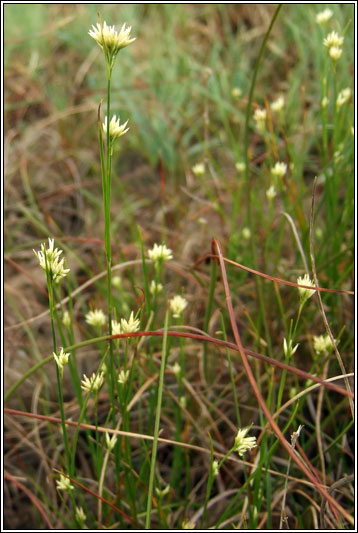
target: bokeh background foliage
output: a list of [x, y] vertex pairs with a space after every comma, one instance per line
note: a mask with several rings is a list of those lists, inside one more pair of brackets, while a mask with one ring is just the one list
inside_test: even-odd
[[[130, 23], [136, 42], [119, 54], [112, 80], [112, 110], [131, 126], [114, 157], [112, 210], [114, 263], [139, 257], [137, 223], [141, 226], [146, 247], [165, 239], [182, 268], [168, 282], [171, 292], [184, 290], [191, 295], [187, 323], [202, 328], [206, 305], [209, 270], [204, 267], [194, 280], [189, 268], [210, 249], [210, 237], [220, 238], [226, 254], [245, 265], [293, 281], [305, 270], [292, 230], [282, 211], [292, 216], [308, 259], [309, 255], [309, 216], [313, 179], [318, 176], [316, 219], [316, 265], [322, 286], [351, 290], [353, 285], [353, 226], [354, 204], [352, 106], [347, 104], [329, 130], [329, 162], [323, 162], [321, 108], [322, 82], [327, 50], [322, 46], [324, 33], [314, 17], [325, 5], [284, 5], [268, 42], [255, 89], [254, 108], [267, 106], [282, 93], [286, 102], [281, 120], [274, 118], [275, 136], [265, 138], [252, 127], [249, 141], [251, 202], [258, 263], [254, 266], [252, 252], [241, 232], [247, 223], [246, 182], [234, 164], [244, 159], [244, 127], [248, 93], [259, 49], [277, 5], [259, 4], [8, 4], [4, 6], [5, 142], [5, 326], [13, 326], [47, 309], [43, 277], [32, 251], [51, 234], [59, 240], [71, 266], [73, 288], [104, 269], [102, 197], [96, 123], [99, 100], [105, 97], [106, 75], [100, 49], [88, 35], [88, 28], [97, 21], [97, 12], [110, 24]], [[297, 291], [284, 286], [279, 299], [274, 285], [264, 283], [265, 311], [259, 306], [253, 276], [235, 269], [227, 272], [245, 345], [282, 359], [282, 336], [297, 308]], [[5, 347], [6, 385], [10, 385], [52, 349], [47, 318], [6, 332]], [[344, 34], [344, 51], [337, 64], [335, 77], [330, 70], [327, 79], [330, 94], [329, 117], [333, 117], [334, 93], [353, 85], [354, 45], [354, 5], [329, 4], [335, 14], [327, 26]], [[323, 295], [327, 316], [344, 352], [347, 372], [353, 366], [353, 308], [351, 296]], [[303, 345], [297, 365], [320, 375], [323, 365], [312, 356], [312, 335], [325, 333], [317, 306], [310, 306], [302, 320], [300, 341]], [[10, 425], [8, 443], [10, 472], [32, 477], [37, 488], [42, 484], [37, 458], [29, 446], [20, 459], [16, 457], [17, 427]], [[30, 381], [12, 401], [13, 408], [40, 410], [42, 387], [49, 389], [55, 371], [49, 370], [38, 382]], [[40, 522], [37, 513], [21, 494], [8, 496], [7, 522], [13, 529]], [[127, 271], [122, 294], [115, 301], [123, 314], [140, 302], [141, 289], [140, 270]], [[265, 193], [271, 183], [270, 169], [277, 159], [291, 165], [286, 184], [270, 213]], [[104, 302], [105, 286], [100, 283], [75, 302], [77, 337], [85, 333], [83, 316], [90, 305]], [[327, 400], [326, 415], [337, 436], [344, 430], [344, 417], [331, 420], [337, 409]], [[344, 473], [351, 469], [349, 454], [340, 458], [332, 449], [332, 462]], [[194, 362], [188, 368], [188, 377], [200, 388], [200, 379]], [[311, 527], [310, 518], [297, 512], [295, 527]], [[219, 370], [211, 392], [222, 391], [224, 369]], [[205, 160], [205, 176], [195, 176], [191, 167]], [[309, 425], [309, 406], [299, 412], [300, 422]], [[212, 316], [211, 334], [221, 327], [218, 313]], [[339, 398], [339, 414], [346, 413], [347, 402]], [[332, 374], [341, 372], [333, 356], [330, 368]], [[84, 372], [93, 369], [87, 359], [80, 359]], [[260, 342], [266, 322], [271, 338]], [[239, 99], [231, 92], [236, 86], [242, 91]], [[257, 366], [258, 381], [264, 371]], [[249, 424], [252, 414], [242, 417]], [[327, 179], [333, 176], [328, 193]], [[22, 513], [17, 510], [26, 501]]]

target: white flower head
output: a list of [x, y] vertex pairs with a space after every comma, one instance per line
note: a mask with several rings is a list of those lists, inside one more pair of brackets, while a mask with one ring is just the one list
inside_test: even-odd
[[213, 460], [212, 464], [211, 465], [211, 469], [213, 477], [216, 477], [218, 475], [219, 471], [219, 464], [217, 460]]
[[121, 369], [118, 375], [118, 384], [119, 382], [122, 386], [123, 385], [127, 382], [129, 375], [129, 370], [125, 370]]
[[165, 261], [167, 261], [173, 259], [172, 250], [167, 248], [164, 244], [159, 245], [155, 243], [152, 249], [148, 251], [148, 257], [155, 263], [159, 263]]
[[181, 371], [181, 367], [178, 362], [174, 362], [176, 363], [174, 364], [172, 369], [174, 374], [178, 377], [180, 375]]
[[106, 321], [106, 317], [104, 313], [101, 309], [96, 309], [88, 312], [85, 316], [85, 320], [88, 325], [99, 328], [105, 325]]
[[336, 47], [341, 47], [344, 41], [344, 37], [340, 36], [337, 32], [333, 31], [327, 35], [323, 42], [324, 46], [329, 47], [327, 48]]
[[270, 107], [271, 107], [272, 111], [276, 112], [280, 112], [283, 108], [285, 103], [284, 98], [281, 94], [274, 102], [273, 101]]
[[158, 498], [162, 498], [168, 494], [170, 490], [170, 485], [168, 484], [167, 486], [162, 489], [161, 489], [158, 487], [155, 488], [156, 496], [157, 494]]
[[256, 127], [261, 131], [265, 130], [265, 126], [267, 115], [266, 109], [257, 108], [254, 113], [254, 115], [253, 117], [256, 123]]
[[134, 314], [133, 311], [132, 311], [128, 320], [128, 321], [124, 319], [121, 319], [120, 324], [121, 322], [121, 332], [124, 333], [129, 333], [138, 331], [140, 326], [140, 320], [134, 318]]
[[122, 333], [121, 328], [121, 327], [120, 323], [114, 320], [113, 319], [111, 323], [112, 325], [112, 335], [117, 335]]
[[54, 249], [54, 240], [49, 238], [49, 246], [47, 250], [45, 242], [41, 244], [41, 251], [35, 252], [37, 251], [33, 250], [35, 254], [39, 261], [41, 267], [44, 271], [48, 273], [51, 279], [54, 283], [58, 283], [67, 275], [70, 269], [64, 269], [64, 259], [59, 259], [60, 255], [62, 254], [62, 250]]
[[346, 88], [339, 92], [336, 102], [337, 107], [339, 107], [341, 106], [349, 100], [351, 96], [351, 90], [350, 88]]
[[54, 351], [53, 356], [56, 362], [60, 372], [62, 378], [63, 373], [63, 369], [64, 365], [68, 364], [69, 356], [70, 358], [70, 353], [65, 353], [63, 347], [61, 347], [60, 350], [57, 355]]
[[296, 344], [293, 348], [292, 339], [291, 339], [287, 342], [286, 337], [285, 339], [284, 337], [283, 344], [284, 355], [288, 358], [292, 357], [296, 351], [299, 345], [300, 344]]
[[104, 380], [104, 374], [105, 373], [101, 372], [96, 375], [94, 372], [91, 377], [92, 378], [88, 378], [84, 373], [82, 381], [80, 382], [82, 383], [81, 388], [86, 392], [93, 392], [97, 393], [99, 391], [103, 384]]
[[56, 486], [57, 490], [62, 490], [68, 492], [74, 489], [73, 485], [71, 484], [71, 480], [61, 474], [60, 475], [60, 479], [58, 480], [56, 480]]
[[182, 529], [195, 529], [196, 523], [193, 521], [187, 519], [182, 522]]
[[163, 286], [161, 283], [157, 282], [154, 280], [152, 280], [149, 288], [150, 292], [153, 296], [158, 294], [163, 291]]
[[329, 100], [327, 96], [326, 96], [322, 98], [321, 104], [322, 108], [326, 108], [328, 106], [329, 102]]
[[169, 301], [170, 308], [171, 310], [174, 318], [179, 318], [182, 313], [187, 306], [188, 303], [187, 300], [180, 295], [176, 295], [171, 299]]
[[103, 49], [108, 67], [113, 69], [114, 62], [119, 50], [127, 46], [136, 39], [130, 37], [131, 27], [124, 24], [119, 32], [117, 32], [114, 26], [108, 26], [104, 20], [103, 26], [100, 22], [96, 26], [92, 25], [92, 29], [89, 30], [89, 34], [99, 45]]
[[235, 99], [239, 99], [241, 97], [242, 93], [242, 92], [241, 88], [237, 87], [233, 87], [231, 91], [231, 96]]
[[331, 340], [328, 334], [324, 335], [326, 336], [321, 335], [313, 337], [313, 342], [314, 350], [318, 353], [328, 353], [333, 347]]
[[333, 61], [337, 61], [341, 56], [342, 52], [342, 49], [338, 47], [334, 46], [332, 46], [329, 50], [329, 54], [331, 58]]
[[241, 161], [237, 161], [235, 164], [235, 167], [236, 169], [239, 173], [244, 172], [246, 167], [245, 162]]
[[271, 168], [271, 174], [276, 178], [281, 178], [286, 174], [287, 170], [287, 164], [284, 162], [276, 162], [274, 166], [274, 167]]
[[256, 447], [256, 437], [246, 437], [247, 434], [251, 428], [251, 426], [247, 427], [248, 428], [239, 429], [237, 434], [235, 438], [234, 447], [234, 451], [236, 451], [239, 456], [243, 457], [245, 453], [255, 447]]
[[268, 190], [267, 188], [266, 195], [268, 200], [271, 201], [274, 199], [277, 194], [277, 192], [274, 186], [272, 184], [269, 188]]
[[82, 524], [84, 523], [86, 519], [86, 515], [82, 507], [80, 507], [76, 506], [76, 508], [75, 515], [77, 520]]
[[[315, 290], [313, 289], [306, 288], [302, 287], [298, 287], [300, 298], [300, 305], [303, 305], [315, 292]], [[306, 274], [302, 277], [297, 278], [297, 284], [299, 285], [303, 285], [309, 287], [314, 287], [314, 283], [313, 282], [310, 278], [308, 274]]]
[[63, 325], [67, 328], [69, 328], [71, 324], [71, 318], [70, 313], [66, 310], [65, 309], [62, 320]]
[[[109, 132], [110, 140], [113, 141], [115, 140], [129, 131], [129, 128], [126, 128], [128, 121], [121, 125], [120, 122], [120, 118], [115, 116], [114, 114], [109, 124]], [[104, 134], [106, 135], [107, 133], [107, 117], [106, 115], [104, 123], [102, 125]]]
[[192, 168], [192, 170], [195, 176], [200, 176], [204, 175], [205, 171], [205, 166], [203, 162], [195, 164]]
[[317, 14], [316, 17], [316, 21], [318, 24], [322, 24], [326, 22], [332, 17], [333, 13], [329, 8], [327, 8]]
[[251, 237], [251, 232], [250, 228], [246, 227], [245, 226], [242, 230], [242, 235], [245, 240], [249, 240]]
[[112, 285], [118, 289], [121, 287], [122, 283], [121, 277], [118, 275], [117, 275], [112, 278]]
[[107, 432], [106, 431], [105, 438], [107, 447], [109, 451], [112, 451], [116, 444], [117, 440], [117, 435], [113, 434], [111, 438]]

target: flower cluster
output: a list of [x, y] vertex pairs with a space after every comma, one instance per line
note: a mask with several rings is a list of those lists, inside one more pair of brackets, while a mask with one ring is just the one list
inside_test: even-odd
[[37, 251], [33, 250], [35, 254], [39, 261], [39, 263], [43, 270], [49, 274], [51, 280], [55, 283], [59, 283], [67, 274], [71, 269], [64, 269], [64, 259], [59, 259], [60, 255], [62, 254], [62, 250], [54, 249], [54, 239], [49, 239], [49, 247], [47, 250], [45, 242], [41, 244], [41, 251], [35, 252]]
[[324, 354], [329, 352], [332, 348], [332, 343], [330, 338], [328, 334], [324, 335], [326, 336], [321, 335], [313, 337], [313, 343], [314, 349], [317, 353], [321, 353]]
[[169, 301], [170, 308], [173, 314], [174, 319], [175, 318], [179, 318], [181, 314], [187, 306], [187, 300], [180, 295], [176, 295], [171, 299]]
[[233, 449], [237, 452], [239, 456], [243, 457], [246, 451], [248, 451], [255, 447], [256, 447], [256, 437], [248, 437], [246, 436], [249, 431], [251, 426], [243, 429], [239, 429], [237, 435], [236, 435]]
[[340, 36], [337, 32], [333, 31], [332, 32], [328, 34], [326, 38], [324, 39], [323, 44], [328, 48], [330, 57], [333, 61], [337, 61], [340, 57], [342, 53], [342, 51], [341, 47], [344, 41], [344, 37]]
[[118, 383], [122, 385], [123, 385], [127, 382], [129, 375], [129, 370], [125, 370], [121, 369], [118, 375]]
[[82, 379], [81, 382], [82, 383], [81, 387], [85, 392], [89, 392], [91, 391], [96, 393], [99, 391], [103, 384], [104, 378], [104, 374], [105, 373], [101, 372], [96, 375], [94, 372], [91, 377], [92, 378], [88, 378], [85, 374]]
[[276, 162], [274, 166], [274, 167], [271, 168], [271, 175], [276, 178], [281, 178], [286, 174], [287, 170], [287, 164], [284, 162]]
[[272, 101], [271, 107], [272, 111], [276, 112], [280, 112], [283, 108], [285, 103], [284, 98], [281, 94], [273, 103]]
[[350, 88], [346, 88], [339, 92], [336, 102], [337, 107], [340, 107], [350, 99], [351, 95], [351, 90]]
[[128, 320], [128, 321], [122, 318], [120, 322], [120, 325], [121, 333], [129, 333], [138, 331], [140, 326], [140, 320], [135, 318], [134, 319], [134, 315], [133, 311], [132, 311]]
[[[315, 290], [313, 289], [306, 288], [302, 287], [298, 287], [300, 298], [300, 304], [301, 306], [314, 294]], [[309, 287], [314, 287], [314, 283], [313, 282], [310, 278], [308, 274], [306, 274], [302, 277], [297, 278], [297, 284], [299, 285], [303, 285]]]
[[322, 24], [326, 22], [332, 17], [333, 13], [329, 8], [327, 8], [317, 14], [316, 17], [316, 21], [318, 24]]
[[287, 359], [293, 356], [297, 349], [299, 345], [300, 344], [296, 344], [293, 348], [292, 340], [291, 338], [288, 342], [285, 337], [283, 341], [283, 346], [284, 354]]
[[53, 356], [56, 362], [60, 372], [61, 377], [62, 379], [63, 372], [63, 368], [68, 362], [70, 354], [65, 352], [64, 351], [63, 347], [61, 347], [59, 353], [57, 354], [53, 351]]
[[74, 489], [73, 485], [71, 483], [70, 479], [60, 474], [60, 479], [55, 481], [57, 486], [56, 485], [57, 490], [62, 490], [67, 492]]
[[261, 131], [264, 131], [266, 122], [267, 114], [266, 110], [264, 109], [257, 108], [254, 113], [253, 117], [256, 123], [256, 127]]
[[152, 249], [148, 251], [148, 257], [155, 263], [159, 263], [165, 261], [167, 261], [173, 259], [172, 250], [167, 248], [166, 245], [162, 244], [163, 245], [154, 244], [153, 248]]
[[100, 328], [101, 327], [105, 325], [106, 321], [106, 317], [104, 313], [101, 309], [96, 309], [92, 311], [90, 311], [86, 314], [85, 319], [86, 323], [94, 327]]
[[136, 39], [130, 37], [131, 27], [124, 24], [119, 32], [115, 30], [115, 26], [108, 26], [104, 20], [103, 26], [100, 22], [96, 26], [92, 25], [92, 29], [89, 30], [89, 34], [99, 45], [103, 49], [108, 67], [112, 70], [115, 59], [119, 51], [134, 41]]
[[204, 163], [196, 163], [192, 168], [192, 170], [195, 176], [200, 176], [204, 175], [205, 171], [205, 167]]
[[117, 440], [117, 437], [114, 433], [111, 438], [107, 432], [106, 433], [105, 435], [106, 445], [109, 451], [112, 451], [116, 444]]
[[[110, 141], [112, 142], [129, 131], [129, 128], [126, 128], [128, 122], [127, 120], [124, 124], [120, 125], [120, 118], [117, 119], [116, 115], [114, 115], [109, 123], [109, 133]], [[104, 134], [106, 135], [107, 133], [108, 125], [107, 121], [107, 117], [105, 117], [105, 121], [102, 125]]]

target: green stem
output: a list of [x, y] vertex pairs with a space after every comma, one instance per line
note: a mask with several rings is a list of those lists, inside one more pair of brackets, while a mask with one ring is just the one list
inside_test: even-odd
[[164, 381], [164, 376], [167, 352], [167, 343], [168, 321], [169, 314], [167, 309], [165, 317], [161, 363], [158, 387], [157, 403], [153, 442], [149, 482], [148, 491], [147, 507], [146, 514], [145, 529], [150, 529], [153, 490], [154, 482], [154, 478], [159, 431], [162, 397]]

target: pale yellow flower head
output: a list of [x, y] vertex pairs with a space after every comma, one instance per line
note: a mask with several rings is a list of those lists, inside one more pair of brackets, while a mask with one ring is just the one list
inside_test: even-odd
[[62, 250], [56, 249], [54, 247], [54, 240], [49, 238], [49, 246], [46, 250], [46, 244], [44, 243], [41, 244], [41, 251], [35, 252], [37, 251], [33, 250], [37, 258], [42, 269], [49, 274], [51, 281], [57, 284], [67, 275], [70, 269], [64, 269], [64, 259], [59, 259], [60, 255], [62, 254]]
[[237, 171], [241, 173], [242, 172], [244, 172], [246, 167], [245, 162], [241, 161], [237, 161], [235, 164], [235, 167]]
[[205, 164], [201, 162], [196, 164], [192, 167], [192, 170], [195, 176], [200, 176], [204, 175], [205, 171]]
[[332, 17], [333, 13], [329, 8], [327, 8], [317, 14], [316, 17], [316, 21], [318, 24], [322, 24], [326, 22]]
[[277, 194], [277, 192], [274, 186], [272, 184], [269, 188], [268, 190], [267, 188], [266, 195], [268, 200], [271, 201], [274, 199]]
[[62, 378], [63, 372], [63, 368], [68, 362], [70, 355], [70, 353], [65, 353], [63, 347], [61, 347], [59, 352], [57, 353], [53, 352], [53, 356], [59, 369]]
[[120, 323], [115, 320], [112, 320], [112, 335], [117, 335], [122, 333]]
[[287, 164], [284, 162], [276, 162], [274, 166], [274, 167], [271, 168], [271, 175], [277, 178], [281, 178], [286, 174], [287, 170]]
[[336, 47], [341, 47], [344, 41], [344, 37], [340, 36], [337, 32], [333, 31], [327, 35], [323, 42], [324, 46], [329, 47], [327, 48]]
[[233, 87], [231, 91], [231, 94], [234, 99], [239, 99], [241, 97], [242, 93], [242, 92], [241, 88], [237, 87]]
[[90, 310], [86, 315], [85, 318], [86, 323], [94, 327], [98, 328], [104, 326], [106, 322], [106, 317], [104, 313], [101, 309]]
[[255, 122], [256, 122], [256, 126], [260, 131], [264, 131], [265, 129], [267, 114], [266, 109], [263, 109], [257, 108], [254, 113], [253, 117]]
[[118, 384], [119, 382], [122, 386], [123, 385], [127, 382], [129, 375], [129, 370], [127, 370], [121, 369], [118, 375]]
[[350, 88], [346, 88], [339, 92], [336, 103], [337, 107], [339, 107], [341, 106], [349, 100], [351, 96], [351, 90]]
[[333, 347], [331, 340], [328, 334], [325, 335], [313, 336], [313, 342], [314, 350], [318, 353], [328, 353]]
[[104, 380], [104, 374], [105, 373], [101, 372], [96, 375], [94, 372], [91, 377], [92, 378], [89, 378], [85, 375], [83, 375], [83, 379], [81, 381], [81, 387], [85, 392], [89, 392], [89, 391], [97, 393], [99, 391], [103, 384]]
[[331, 58], [333, 61], [337, 61], [341, 56], [342, 52], [342, 49], [338, 47], [334, 46], [332, 46], [329, 50], [329, 54]]
[[106, 445], [109, 451], [112, 451], [116, 444], [117, 440], [117, 437], [114, 433], [111, 438], [107, 432], [106, 433], [105, 435]]
[[281, 94], [273, 103], [272, 101], [271, 107], [272, 111], [277, 112], [281, 111], [283, 108], [285, 103], [284, 98]]
[[167, 261], [173, 259], [172, 250], [167, 248], [166, 245], [162, 244], [163, 245], [154, 244], [153, 248], [152, 249], [148, 251], [148, 256], [154, 263], [158, 263], [163, 261]]
[[115, 26], [108, 26], [104, 20], [103, 26], [100, 22], [96, 26], [92, 25], [92, 29], [89, 30], [89, 34], [99, 45], [103, 49], [108, 67], [113, 69], [114, 62], [119, 50], [127, 46], [136, 39], [130, 37], [131, 27], [124, 24], [123, 25], [120, 31], [116, 31]]
[[86, 515], [82, 507], [80, 507], [76, 506], [76, 510], [75, 515], [77, 520], [82, 524], [84, 523], [86, 519]]
[[179, 318], [182, 313], [187, 306], [188, 305], [187, 300], [180, 295], [176, 295], [171, 299], [169, 300], [170, 308], [173, 314], [174, 319], [175, 318]]
[[129, 333], [138, 331], [140, 326], [140, 320], [134, 318], [134, 314], [133, 311], [132, 311], [128, 320], [123, 319], [122, 318], [120, 322], [121, 326], [121, 332], [124, 333]]
[[[129, 128], [126, 128], [128, 122], [127, 120], [124, 124], [120, 125], [120, 118], [117, 119], [116, 115], [114, 115], [111, 120], [109, 124], [109, 132], [110, 140], [113, 141], [115, 140], [129, 131]], [[104, 134], [107, 135], [107, 117], [105, 117], [105, 121], [102, 125]]]
[[[298, 287], [298, 289], [300, 297], [300, 305], [303, 305], [315, 292], [315, 290], [313, 289], [306, 288], [302, 287]], [[310, 278], [308, 274], [306, 274], [302, 277], [297, 278], [297, 283], [298, 285], [302, 285], [310, 287], [314, 287], [314, 283], [313, 282]]]
[[68, 492], [74, 489], [73, 485], [71, 483], [70, 479], [60, 474], [60, 479], [58, 480], [56, 480], [56, 486], [57, 490], [60, 490]]
[[246, 436], [249, 431], [251, 426], [250, 427], [239, 429], [237, 434], [235, 438], [234, 447], [234, 451], [236, 451], [239, 456], [243, 457], [245, 453], [255, 447], [256, 447], [256, 437], [248, 437]]

